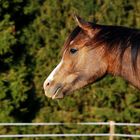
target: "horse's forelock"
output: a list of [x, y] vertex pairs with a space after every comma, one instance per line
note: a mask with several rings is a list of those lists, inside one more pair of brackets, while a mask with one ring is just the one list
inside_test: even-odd
[[62, 53], [67, 49], [68, 49], [71, 41], [74, 40], [75, 37], [80, 33], [81, 29], [78, 25], [71, 33], [66, 40], [64, 44], [64, 48], [63, 46], [62, 50], [61, 54]]

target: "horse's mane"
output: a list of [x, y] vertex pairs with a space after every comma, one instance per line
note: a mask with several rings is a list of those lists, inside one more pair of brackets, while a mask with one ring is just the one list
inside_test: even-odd
[[107, 45], [104, 46], [108, 48], [105, 50], [109, 53], [115, 53], [113, 52], [119, 53], [120, 57], [120, 60], [122, 60], [123, 55], [126, 49], [129, 47], [131, 48], [131, 60], [133, 68], [136, 72], [137, 68], [137, 57], [139, 53], [140, 47], [140, 30], [136, 29], [129, 28], [120, 26], [108, 26], [100, 25], [97, 27], [101, 29], [99, 31], [95, 36], [93, 42], [97, 42], [98, 46], [99, 45], [103, 43]]
[[[96, 25], [92, 23], [90, 23], [93, 27], [94, 28], [98, 28], [99, 30], [95, 35], [92, 40], [91, 42], [94, 44], [95, 42], [96, 46], [99, 46], [102, 44], [107, 44], [104, 46], [108, 48], [106, 49], [108, 53], [116, 52], [116, 50], [119, 50], [120, 54], [120, 58], [122, 58], [125, 51], [128, 47], [131, 47], [131, 55], [132, 65], [135, 71], [136, 71], [137, 67], [137, 57], [139, 53], [140, 49], [140, 30], [136, 29], [129, 28], [120, 26], [112, 26], [100, 25]], [[71, 32], [71, 33], [67, 39], [64, 45], [63, 50], [68, 49], [69, 47], [70, 42], [80, 33], [82, 29], [78, 26]], [[94, 48], [95, 46], [95, 45], [89, 45]]]

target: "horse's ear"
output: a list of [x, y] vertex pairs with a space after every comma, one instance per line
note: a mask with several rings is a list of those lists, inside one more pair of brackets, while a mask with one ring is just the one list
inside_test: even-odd
[[87, 22], [80, 17], [76, 15], [74, 15], [75, 19], [78, 24], [78, 26], [82, 29], [90, 36], [92, 36], [93, 32], [93, 28], [91, 24], [92, 23]]

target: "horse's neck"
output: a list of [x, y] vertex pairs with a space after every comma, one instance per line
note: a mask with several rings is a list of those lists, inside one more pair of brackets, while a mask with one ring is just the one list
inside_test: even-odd
[[131, 50], [129, 47], [124, 53], [122, 59], [120, 60], [119, 56], [115, 57], [117, 56], [113, 57], [113, 54], [111, 54], [111, 58], [112, 58], [110, 61], [112, 60], [111, 65], [109, 67], [109, 73], [114, 74], [112, 75], [117, 75], [122, 77], [126, 80], [130, 82], [131, 84], [140, 89], [140, 54], [137, 58], [137, 65], [136, 69], [137, 68], [135, 72], [134, 68], [132, 64], [131, 55]]

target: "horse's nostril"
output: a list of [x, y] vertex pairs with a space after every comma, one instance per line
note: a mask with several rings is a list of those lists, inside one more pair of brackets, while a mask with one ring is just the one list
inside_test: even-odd
[[47, 86], [51, 85], [50, 84], [49, 81], [46, 85]]
[[50, 84], [50, 82], [44, 82], [44, 85], [43, 86], [45, 90]]

